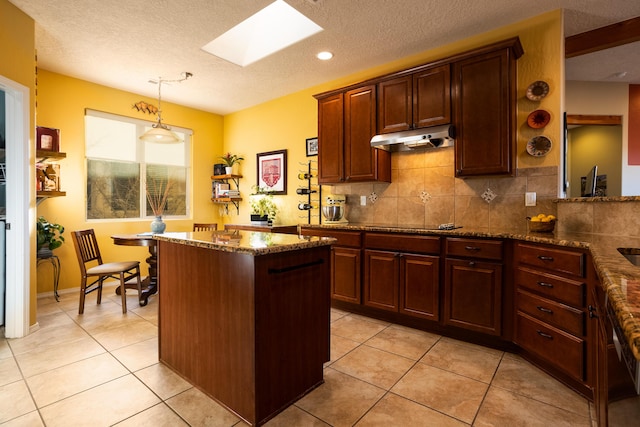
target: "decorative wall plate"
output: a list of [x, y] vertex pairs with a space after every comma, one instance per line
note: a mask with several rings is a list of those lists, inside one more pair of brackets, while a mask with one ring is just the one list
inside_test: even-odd
[[536, 110], [529, 114], [527, 121], [528, 126], [534, 129], [544, 128], [549, 123], [550, 119], [550, 113], [545, 110], [539, 109], [541, 110]]
[[539, 157], [544, 156], [549, 152], [552, 146], [552, 142], [548, 137], [544, 136], [536, 136], [529, 140], [526, 147], [527, 153], [535, 157]]
[[549, 86], [546, 82], [542, 81], [536, 81], [527, 88], [526, 95], [527, 98], [533, 101], [539, 101], [545, 97], [549, 92]]

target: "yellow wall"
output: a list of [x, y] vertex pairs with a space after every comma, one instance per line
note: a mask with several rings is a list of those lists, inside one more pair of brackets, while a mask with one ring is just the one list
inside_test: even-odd
[[[29, 89], [30, 97], [30, 117], [34, 117], [35, 69], [35, 36], [34, 31], [35, 25], [32, 19], [6, 0], [0, 0], [0, 75], [21, 84]], [[30, 291], [30, 326], [36, 323], [36, 266], [35, 257], [29, 261], [31, 274]], [[31, 240], [35, 245], [35, 222], [30, 229]], [[35, 208], [35, 190], [32, 190], [32, 203], [30, 207], [32, 212]], [[30, 126], [31, 132], [29, 144], [33, 144], [33, 130], [34, 126]], [[28, 164], [34, 165], [35, 160], [32, 154]], [[35, 174], [35, 166], [31, 167]]]
[[[47, 199], [39, 205], [37, 214], [45, 216], [49, 221], [63, 224], [66, 229], [66, 243], [55, 252], [61, 259], [61, 270], [60, 289], [79, 287], [79, 271], [70, 231], [91, 228], [95, 229], [104, 260], [140, 259], [146, 273], [146, 249], [141, 247], [115, 247], [109, 237], [114, 234], [135, 233], [150, 230], [150, 220], [134, 221], [85, 221], [85, 185], [84, 112], [86, 108], [152, 121], [156, 118], [132, 109], [133, 104], [141, 100], [157, 105], [157, 100], [39, 69], [38, 74], [37, 125], [61, 129], [60, 150], [67, 153], [67, 158], [61, 161], [61, 189], [65, 191], [67, 196]], [[184, 220], [165, 219], [168, 231], [191, 231], [192, 222], [217, 222], [217, 210], [210, 201], [212, 165], [222, 151], [222, 138], [223, 120], [221, 116], [169, 103], [163, 102], [163, 117], [166, 124], [193, 129], [192, 168], [193, 192], [191, 202], [192, 218]], [[38, 292], [50, 292], [53, 288], [50, 267], [45, 264], [38, 269]]]
[[[558, 10], [441, 47], [354, 74], [250, 108], [225, 116], [224, 121], [224, 139], [225, 151], [241, 154], [246, 158], [240, 169], [244, 177], [241, 183], [242, 194], [247, 194], [252, 184], [256, 184], [256, 153], [288, 148], [288, 196], [276, 196], [276, 201], [281, 208], [276, 223], [305, 223], [296, 206], [300, 197], [294, 193], [299, 183], [296, 176], [302, 164], [308, 160], [305, 154], [305, 139], [317, 135], [317, 104], [312, 94], [334, 89], [438, 59], [512, 37], [519, 36], [525, 52], [518, 62], [518, 127], [517, 168], [524, 168], [560, 165], [560, 157], [562, 113], [561, 102], [561, 92], [564, 62], [563, 53], [562, 12]], [[526, 153], [526, 143], [532, 137], [541, 134], [548, 136], [553, 142], [553, 148], [547, 156], [534, 158]], [[529, 113], [541, 107], [551, 113], [551, 122], [543, 130], [532, 130], [525, 124]], [[526, 99], [526, 89], [533, 81], [544, 80], [550, 85], [550, 92], [540, 103]], [[225, 222], [247, 222], [249, 213], [248, 202], [246, 196], [240, 208], [240, 216], [225, 217]]]

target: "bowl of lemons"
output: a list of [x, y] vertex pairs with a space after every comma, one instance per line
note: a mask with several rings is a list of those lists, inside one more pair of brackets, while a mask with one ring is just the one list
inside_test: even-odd
[[556, 219], [555, 215], [549, 215], [541, 213], [537, 215], [532, 217], [527, 217], [528, 226], [530, 232], [553, 232], [555, 227]]

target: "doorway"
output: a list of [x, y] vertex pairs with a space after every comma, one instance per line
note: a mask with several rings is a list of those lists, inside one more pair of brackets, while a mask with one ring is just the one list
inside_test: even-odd
[[30, 208], [30, 201], [35, 198], [31, 184], [29, 163], [31, 158], [30, 121], [30, 94], [28, 88], [0, 75], [0, 90], [4, 95], [4, 112], [3, 116], [5, 136], [5, 196], [7, 201], [5, 211], [5, 242], [6, 248], [5, 255], [5, 292], [4, 335], [8, 338], [15, 338], [25, 336], [29, 330], [30, 278], [31, 252], [30, 225], [35, 223], [35, 210]]

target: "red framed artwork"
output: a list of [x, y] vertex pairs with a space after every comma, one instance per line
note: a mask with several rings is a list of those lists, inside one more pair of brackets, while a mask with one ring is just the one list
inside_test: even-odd
[[257, 153], [257, 186], [266, 192], [276, 195], [287, 195], [287, 150], [281, 150], [261, 153]]
[[51, 151], [58, 152], [60, 148], [59, 144], [60, 142], [60, 130], [58, 129], [37, 126], [36, 133], [36, 150]]

